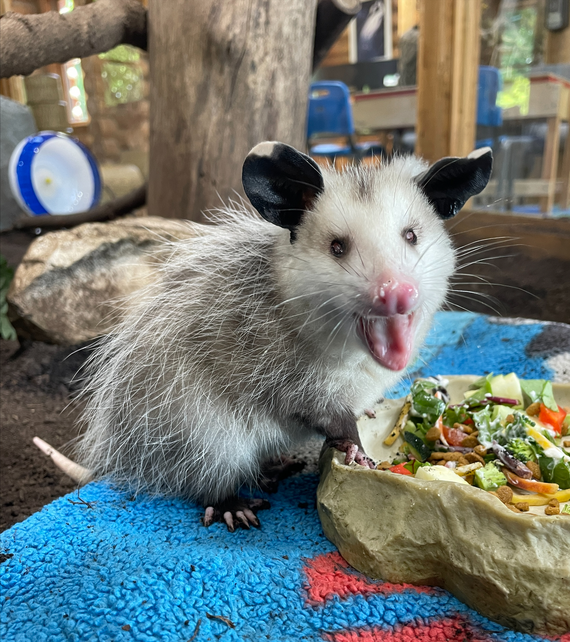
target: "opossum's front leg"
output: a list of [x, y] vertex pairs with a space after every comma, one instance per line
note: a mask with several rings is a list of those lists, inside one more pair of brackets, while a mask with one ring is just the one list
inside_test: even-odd
[[372, 469], [376, 469], [376, 464], [371, 458], [366, 455], [360, 446], [350, 440], [331, 440], [327, 438], [326, 442], [328, 446], [333, 447], [342, 452], [346, 453], [345, 462], [346, 466], [353, 462], [365, 467], [368, 467]]
[[250, 499], [239, 497], [235, 495], [215, 504], [206, 506], [203, 521], [204, 526], [208, 527], [215, 522], [225, 522], [229, 531], [234, 532], [237, 527], [249, 529], [250, 524], [258, 528], [261, 526], [256, 514], [260, 510], [268, 509], [270, 505], [268, 501], [264, 499]]
[[311, 428], [320, 434], [325, 435], [327, 445], [341, 451], [346, 453], [345, 465], [355, 462], [363, 466], [375, 469], [376, 465], [374, 461], [363, 451], [362, 443], [358, 431], [356, 420], [354, 416], [348, 413], [344, 413], [333, 416], [330, 420], [324, 422], [322, 419], [317, 422], [312, 422], [306, 417], [302, 419], [306, 426], [311, 422]]

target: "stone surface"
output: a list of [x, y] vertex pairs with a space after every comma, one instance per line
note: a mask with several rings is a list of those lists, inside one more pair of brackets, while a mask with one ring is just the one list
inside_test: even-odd
[[37, 131], [33, 116], [29, 108], [0, 95], [0, 231], [9, 230], [15, 220], [22, 215], [22, 211], [11, 192], [8, 177], [8, 166], [11, 154], [19, 142]]
[[129, 218], [114, 222], [85, 224], [72, 229], [53, 232], [40, 237], [32, 243], [17, 270], [8, 294], [8, 300], [15, 318], [14, 324], [21, 336], [67, 345], [71, 345], [90, 340], [106, 333], [115, 325], [127, 309], [123, 301], [125, 297], [156, 280], [161, 248], [168, 241], [191, 236], [194, 228], [188, 223], [166, 219], [146, 217], [142, 218]]
[[132, 164], [102, 164], [100, 167], [103, 189], [100, 203], [108, 202], [126, 195], [144, 184], [145, 180], [139, 166]]
[[[471, 486], [440, 481], [423, 481], [391, 473], [344, 465], [344, 454], [328, 449], [320, 459], [321, 478], [317, 495], [318, 510], [325, 534], [338, 548], [341, 554], [354, 568], [374, 578], [388, 581], [441, 586], [484, 615], [506, 626], [526, 632], [554, 635], [570, 631], [570, 516], [559, 515], [551, 517], [512, 512], [495, 497]], [[558, 403], [570, 403], [570, 386], [555, 386]], [[359, 429], [365, 443], [366, 422], [361, 422]], [[385, 426], [382, 439], [389, 433], [389, 426]]]

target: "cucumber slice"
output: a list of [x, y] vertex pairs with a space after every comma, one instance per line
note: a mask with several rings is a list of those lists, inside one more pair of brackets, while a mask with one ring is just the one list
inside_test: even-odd
[[431, 451], [422, 440], [421, 438], [414, 434], [408, 431], [404, 431], [404, 441], [407, 443], [411, 453], [414, 457], [422, 462], [424, 462], [430, 457]]

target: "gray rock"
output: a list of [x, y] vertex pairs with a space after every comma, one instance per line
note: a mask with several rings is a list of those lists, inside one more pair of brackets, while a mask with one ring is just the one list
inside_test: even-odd
[[189, 223], [170, 219], [143, 217], [103, 223], [88, 223], [72, 229], [53, 232], [38, 238], [32, 243], [17, 270], [7, 296], [16, 327], [20, 336], [65, 345], [74, 345], [105, 334], [120, 320], [128, 308], [123, 299], [134, 292], [154, 282], [158, 276], [157, 269], [161, 259], [161, 250], [166, 242], [193, 236], [193, 227]]
[[37, 131], [33, 116], [29, 108], [0, 95], [0, 231], [10, 229], [13, 223], [23, 212], [11, 192], [8, 177], [8, 166], [11, 154], [19, 142]]

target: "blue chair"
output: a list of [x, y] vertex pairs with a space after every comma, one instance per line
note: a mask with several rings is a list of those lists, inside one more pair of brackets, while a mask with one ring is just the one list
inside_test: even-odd
[[[485, 128], [483, 131], [485, 137], [477, 140], [475, 144], [477, 149], [484, 147], [490, 147], [495, 148], [494, 131], [487, 128], [495, 128], [502, 125], [502, 109], [496, 105], [498, 93], [502, 88], [502, 79], [498, 68], [487, 66], [480, 66], [478, 72], [477, 113], [476, 124]], [[399, 151], [405, 153], [413, 153], [416, 141], [416, 137], [415, 133], [409, 132], [404, 135], [409, 139], [406, 141], [402, 140], [400, 143], [401, 148]]]
[[487, 66], [480, 66], [478, 76], [477, 113], [477, 125], [497, 127], [502, 125], [502, 109], [496, 105], [498, 93], [502, 87], [502, 79], [498, 68]]
[[[311, 84], [309, 95], [307, 125], [307, 138], [310, 156], [321, 156], [333, 159], [338, 156], [355, 157], [360, 160], [365, 156], [385, 156], [385, 149], [381, 144], [374, 142], [356, 143], [355, 138], [355, 133], [349, 89], [344, 83], [337, 81], [321, 81]], [[340, 136], [347, 138], [347, 145], [341, 145], [330, 143], [310, 144], [315, 135]]]

